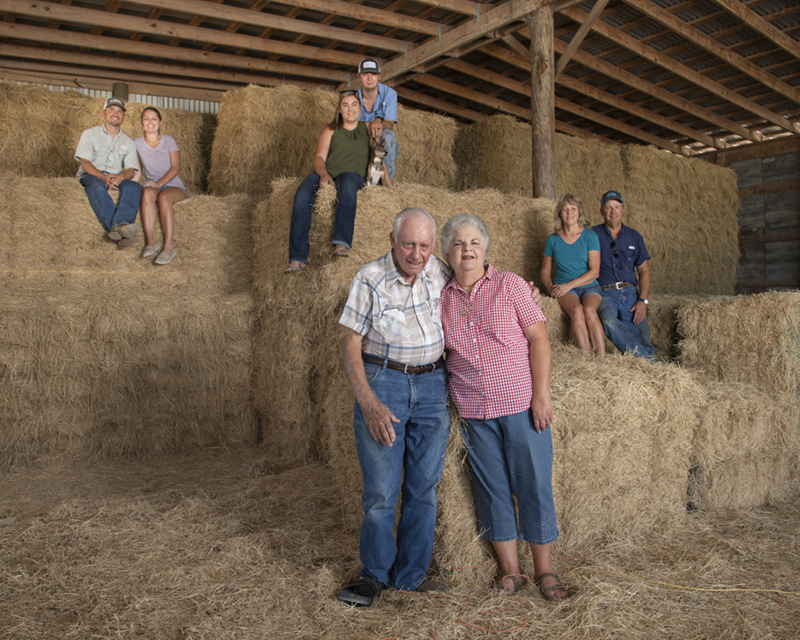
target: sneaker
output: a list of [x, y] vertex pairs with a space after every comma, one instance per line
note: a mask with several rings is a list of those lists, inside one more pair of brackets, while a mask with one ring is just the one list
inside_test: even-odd
[[176, 255], [176, 250], [174, 247], [169, 254], [164, 251], [161, 251], [154, 261], [157, 264], [161, 265], [165, 265], [169, 263]]
[[158, 245], [147, 245], [143, 251], [142, 258], [146, 258], [156, 254], [159, 252], [160, 248]]
[[124, 238], [131, 238], [135, 237], [139, 234], [139, 230], [138, 226], [134, 224], [123, 223], [118, 225], [117, 225], [108, 232], [107, 237], [114, 241], [118, 241]]
[[116, 242], [118, 249], [124, 249], [130, 247], [138, 242], [138, 237], [129, 237], [127, 238], [123, 238]]

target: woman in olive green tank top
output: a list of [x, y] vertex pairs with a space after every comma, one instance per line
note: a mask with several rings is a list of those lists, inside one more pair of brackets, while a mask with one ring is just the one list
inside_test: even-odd
[[335, 120], [323, 129], [318, 139], [314, 160], [314, 172], [302, 182], [295, 195], [290, 230], [289, 262], [284, 273], [289, 274], [296, 273], [307, 266], [310, 246], [309, 235], [313, 205], [320, 185], [335, 183], [338, 199], [331, 243], [337, 256], [348, 257], [352, 243], [358, 190], [364, 185], [370, 147], [369, 134], [365, 124], [359, 121], [361, 106], [357, 91], [341, 91]]

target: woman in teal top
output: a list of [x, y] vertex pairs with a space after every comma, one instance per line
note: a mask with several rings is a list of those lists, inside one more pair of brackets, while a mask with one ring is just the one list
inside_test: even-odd
[[313, 207], [319, 186], [334, 183], [337, 190], [337, 201], [336, 214], [331, 241], [336, 256], [348, 257], [352, 243], [358, 191], [364, 184], [370, 149], [369, 135], [365, 122], [359, 122], [361, 106], [357, 91], [346, 90], [342, 92], [334, 121], [323, 129], [318, 139], [314, 160], [314, 172], [302, 182], [295, 195], [290, 230], [289, 262], [284, 273], [289, 274], [296, 273], [307, 266], [310, 247], [309, 236]]
[[[603, 328], [597, 310], [602, 300], [600, 287], [597, 279], [600, 267], [600, 248], [598, 236], [591, 229], [585, 214], [584, 204], [580, 198], [571, 194], [565, 194], [554, 210], [554, 233], [550, 235], [545, 248], [541, 271], [541, 277], [545, 288], [555, 298], [570, 317], [572, 336], [578, 347], [590, 355], [593, 347], [596, 356], [605, 355], [605, 340]], [[554, 264], [557, 274], [552, 278]]]

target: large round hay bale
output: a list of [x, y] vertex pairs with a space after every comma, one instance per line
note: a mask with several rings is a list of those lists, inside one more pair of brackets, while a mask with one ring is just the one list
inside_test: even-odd
[[[74, 156], [81, 133], [86, 129], [103, 124], [102, 111], [104, 100], [83, 95], [73, 91], [57, 92], [38, 86], [0, 82], [0, 139], [4, 140], [0, 148], [0, 172], [12, 172], [31, 177], [67, 177], [76, 175], [79, 165]], [[205, 180], [205, 163], [200, 141], [204, 117], [181, 109], [160, 109], [163, 121], [162, 132], [174, 137], [181, 151], [181, 178], [190, 194], [200, 193]], [[132, 139], [142, 136], [141, 113], [147, 105], [129, 101], [122, 129]]]
[[[304, 178], [313, 171], [313, 156], [319, 134], [334, 118], [337, 105], [337, 94], [320, 90], [307, 90], [289, 85], [271, 88], [251, 86], [225, 94], [219, 113], [209, 177], [209, 188], [213, 194], [247, 193], [261, 199], [268, 196], [272, 181], [281, 177]], [[456, 133], [456, 121], [439, 115], [406, 108], [400, 104], [396, 129], [399, 151], [395, 180], [397, 184], [414, 183], [445, 188], [450, 187], [455, 177], [456, 167], [451, 155]]]

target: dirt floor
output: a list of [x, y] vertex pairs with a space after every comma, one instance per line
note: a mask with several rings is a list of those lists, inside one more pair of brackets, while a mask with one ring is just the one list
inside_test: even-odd
[[337, 589], [358, 570], [358, 514], [343, 513], [341, 491], [326, 468], [319, 465], [291, 467], [270, 463], [259, 450], [206, 450], [196, 455], [21, 471], [0, 477], [0, 639], [130, 638], [168, 640], [197, 639], [421, 639], [526, 638], [585, 639], [635, 638], [714, 639], [800, 638], [800, 503], [755, 511], [714, 515], [694, 513], [679, 531], [613, 541], [575, 557], [556, 553], [556, 567], [574, 595], [562, 604], [546, 603], [530, 583], [515, 598], [492, 595], [489, 584], [473, 584], [464, 570], [432, 575], [452, 585], [447, 594], [415, 594], [386, 591], [369, 609], [351, 609], [334, 600]]

